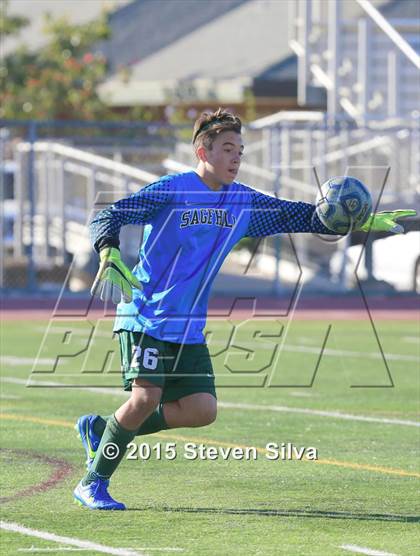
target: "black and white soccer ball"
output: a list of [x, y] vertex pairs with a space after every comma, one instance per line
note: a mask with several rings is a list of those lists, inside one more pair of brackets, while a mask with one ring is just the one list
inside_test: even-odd
[[353, 230], [357, 230], [366, 222], [370, 215], [372, 210], [372, 199], [369, 191], [363, 183], [354, 177], [346, 176], [332, 177], [322, 185], [316, 199], [316, 213], [323, 224], [332, 231], [341, 234], [345, 234]]

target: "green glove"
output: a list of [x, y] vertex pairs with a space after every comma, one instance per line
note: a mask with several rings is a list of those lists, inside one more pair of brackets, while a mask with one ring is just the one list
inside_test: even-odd
[[122, 300], [126, 303], [132, 302], [132, 287], [142, 289], [142, 285], [124, 263], [121, 259], [119, 249], [110, 247], [106, 247], [100, 250], [100, 266], [91, 290], [91, 295], [99, 295], [104, 302], [109, 299], [116, 304]]
[[372, 213], [366, 222], [359, 229], [366, 232], [373, 231], [377, 231], [397, 233], [404, 233], [404, 227], [396, 222], [396, 220], [416, 215], [416, 210], [404, 209], [399, 210], [391, 211], [385, 211], [376, 213]]

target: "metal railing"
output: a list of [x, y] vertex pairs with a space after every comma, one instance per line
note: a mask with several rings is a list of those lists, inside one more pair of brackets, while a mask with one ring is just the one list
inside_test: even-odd
[[[15, 196], [7, 201], [8, 220], [13, 226], [12, 242], [6, 245], [7, 260], [15, 265], [25, 260], [30, 288], [38, 285], [36, 274], [40, 269], [55, 266], [68, 270], [71, 261], [77, 276], [69, 280], [70, 290], [86, 290], [96, 268], [86, 226], [95, 204], [108, 204], [155, 180], [163, 171], [180, 172], [196, 166], [196, 161], [190, 144], [179, 142], [170, 156], [160, 158], [159, 173], [153, 173], [56, 141], [36, 140], [28, 136], [29, 140], [11, 141], [2, 152], [9, 152], [15, 179]], [[318, 112], [292, 114], [283, 112], [254, 122], [244, 130], [246, 138], [245, 158], [241, 167], [240, 180], [266, 193], [296, 200], [314, 201], [318, 190], [314, 167], [321, 182], [333, 175], [352, 174], [363, 180], [377, 195], [390, 166], [389, 181], [386, 185], [380, 207], [395, 206], [400, 203], [415, 208], [416, 194], [420, 194], [419, 169], [420, 136], [417, 119], [409, 126], [379, 129], [375, 130], [371, 125], [359, 128], [345, 119], [330, 120], [329, 116]], [[327, 245], [308, 234], [294, 238], [294, 246], [288, 247], [288, 238], [267, 238], [264, 242], [264, 253], [259, 258], [268, 256], [276, 272], [266, 276], [259, 272], [270, 292], [278, 292], [281, 261], [288, 260], [292, 264], [297, 251], [300, 263], [315, 276], [319, 270], [323, 273], [335, 249], [346, 250], [344, 245]], [[124, 226], [121, 237], [124, 254], [134, 263], [141, 236], [139, 229]], [[232, 277], [239, 266], [229, 258], [226, 268]], [[224, 282], [219, 285], [219, 292], [225, 287]], [[246, 278], [252, 274], [246, 270]], [[80, 276], [88, 271], [88, 277]]]
[[355, 0], [363, 13], [358, 19], [346, 17], [343, 13], [348, 6], [340, 0], [325, 2], [315, 0], [294, 3], [292, 18], [290, 45], [298, 58], [298, 100], [303, 107], [310, 102], [310, 86], [325, 87], [327, 94], [327, 109], [329, 116], [333, 118], [340, 114], [345, 115], [363, 125], [376, 120], [386, 120], [392, 125], [404, 125], [420, 107], [420, 23], [416, 18], [386, 20], [368, 0]]
[[416, 68], [420, 70], [420, 57], [403, 37], [396, 30], [368, 0], [355, 0], [369, 16], [407, 58], [407, 59], [411, 61]]
[[[420, 141], [419, 118], [413, 118], [410, 125], [376, 130], [369, 126], [359, 127], [343, 118], [331, 122], [326, 114], [318, 112], [304, 112], [293, 119], [293, 114], [282, 112], [252, 122], [246, 132], [245, 159], [241, 165], [239, 180], [271, 194], [277, 194], [283, 197], [313, 202], [318, 190], [317, 177], [321, 183], [331, 176], [353, 174], [367, 184], [377, 198], [382, 189], [381, 207], [399, 203], [413, 203], [420, 194]], [[189, 143], [177, 143], [173, 159], [190, 167], [196, 163]], [[391, 168], [384, 188], [383, 178], [387, 168]]]
[[[64, 137], [62, 142], [39, 140], [31, 132], [27, 136], [28, 140], [17, 140], [3, 128], [1, 170], [4, 178], [4, 168], [14, 166], [11, 173], [12, 191], [2, 193], [2, 265], [0, 275], [1, 287], [22, 286], [29, 290], [36, 290], [40, 277], [48, 275], [47, 281], [53, 283], [71, 266], [77, 275], [84, 275], [92, 265], [94, 256], [88, 234], [87, 224], [96, 204], [109, 203], [136, 190], [143, 185], [155, 180], [157, 175], [125, 163], [113, 160], [66, 144], [69, 140]], [[123, 247], [132, 259], [136, 256], [141, 232], [134, 234], [125, 229], [121, 235]]]
[[[156, 175], [128, 165], [58, 143], [41, 141], [33, 144], [26, 142], [19, 143], [16, 147], [16, 156], [18, 171], [16, 177], [16, 194], [17, 208], [15, 222], [14, 256], [23, 257], [25, 245], [31, 244], [40, 248], [36, 255], [36, 260], [43, 262], [50, 258], [53, 248], [55, 262], [62, 264], [66, 259], [67, 254], [80, 254], [85, 250], [92, 250], [87, 238], [87, 229], [86, 224], [96, 202], [107, 196], [109, 200], [136, 191], [140, 186], [155, 180]], [[24, 180], [22, 170], [32, 155], [34, 156], [34, 190], [30, 196], [30, 180]], [[33, 206], [30, 212], [29, 197], [33, 199]]]

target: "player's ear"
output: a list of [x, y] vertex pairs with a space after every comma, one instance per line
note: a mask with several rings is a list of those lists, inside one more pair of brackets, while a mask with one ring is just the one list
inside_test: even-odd
[[196, 149], [196, 153], [199, 160], [203, 162], [207, 162], [208, 158], [207, 156], [207, 152], [206, 148], [202, 145]]

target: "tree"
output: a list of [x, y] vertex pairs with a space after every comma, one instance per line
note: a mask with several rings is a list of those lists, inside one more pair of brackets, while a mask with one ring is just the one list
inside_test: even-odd
[[20, 16], [11, 16], [7, 14], [8, 1], [4, 0], [0, 6], [0, 36], [11, 36], [18, 33], [21, 29], [28, 25], [29, 22], [28, 18]]
[[[48, 43], [36, 52], [31, 52], [25, 47], [21, 47], [3, 59], [0, 63], [1, 88], [0, 93], [0, 117], [15, 119], [64, 119], [87, 120], [115, 119], [114, 114], [99, 97], [96, 91], [97, 86], [106, 74], [107, 62], [103, 54], [91, 52], [93, 45], [98, 41], [109, 38], [110, 34], [107, 15], [105, 13], [97, 20], [81, 25], [73, 25], [65, 18], [53, 19], [47, 15], [45, 19], [45, 32], [48, 38]], [[28, 23], [25, 18], [7, 16], [7, 4], [4, 3], [0, 21], [1, 29], [8, 35], [15, 34]]]

